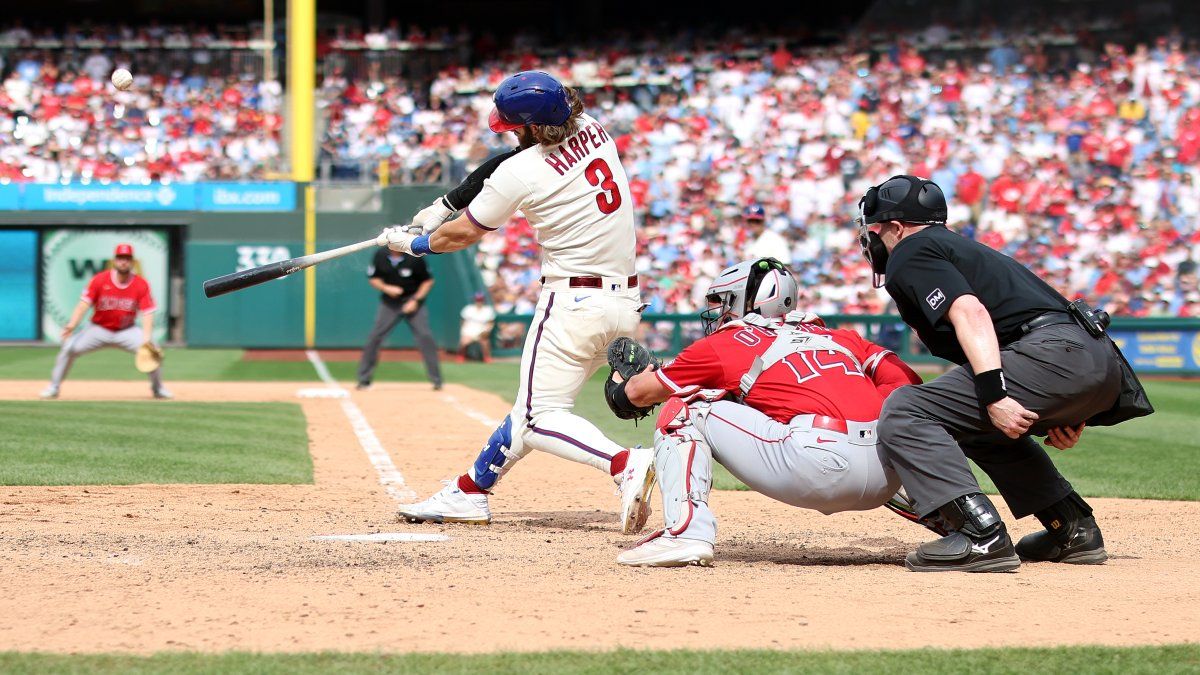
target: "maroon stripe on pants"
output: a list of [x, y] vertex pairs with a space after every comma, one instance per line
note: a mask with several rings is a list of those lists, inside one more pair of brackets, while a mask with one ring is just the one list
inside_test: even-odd
[[539, 322], [532, 350], [529, 371], [527, 380], [526, 415], [526, 420], [531, 423], [532, 419], [531, 414], [532, 390], [534, 372], [536, 365], [536, 360], [538, 347], [543, 334], [544, 325], [550, 314], [554, 301], [555, 293], [551, 292], [547, 305], [544, 311], [543, 319]]

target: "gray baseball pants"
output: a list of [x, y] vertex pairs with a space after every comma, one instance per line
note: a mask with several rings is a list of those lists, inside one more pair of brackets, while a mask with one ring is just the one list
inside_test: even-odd
[[406, 319], [422, 356], [429, 381], [438, 386], [442, 383], [440, 371], [437, 346], [430, 328], [427, 309], [423, 304], [412, 315], [405, 315], [402, 311], [402, 303], [394, 306], [380, 302], [374, 325], [369, 335], [360, 360], [357, 373], [357, 383], [368, 384], [372, 381], [373, 373], [378, 363], [379, 352], [384, 341], [401, 319]]
[[959, 497], [981, 491], [966, 459], [971, 458], [992, 479], [1017, 519], [1035, 513], [1061, 500], [1073, 490], [1069, 482], [1059, 473], [1043, 447], [1030, 435], [1044, 435], [1049, 428], [1080, 423], [1113, 406], [1122, 384], [1117, 352], [1107, 338], [1096, 339], [1074, 323], [1042, 327], [1001, 349], [1002, 366], [1010, 397], [1040, 417], [1027, 435], [1012, 440], [995, 428], [976, 396], [972, 369], [962, 365], [925, 384], [900, 388], [886, 399], [878, 426], [880, 445], [922, 517]]
[[[52, 372], [50, 386], [57, 390], [67, 375], [76, 357], [106, 346], [115, 346], [132, 353], [137, 351], [144, 342], [143, 330], [136, 325], [119, 331], [112, 331], [91, 322], [86, 327], [69, 337], [62, 345]], [[152, 389], [158, 392], [162, 387], [161, 367], [148, 374]]]

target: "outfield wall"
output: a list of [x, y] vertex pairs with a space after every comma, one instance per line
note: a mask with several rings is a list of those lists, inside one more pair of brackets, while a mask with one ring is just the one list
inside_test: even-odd
[[[0, 185], [0, 243], [12, 254], [0, 270], [0, 341], [41, 341], [53, 344], [88, 278], [108, 262], [114, 238], [134, 240], [136, 252], [153, 268], [152, 287], [161, 308], [159, 337], [197, 347], [305, 347], [305, 276], [300, 274], [215, 299], [203, 298], [204, 279], [305, 253], [305, 218], [302, 187], [289, 183], [251, 184], [222, 183], [199, 185], [105, 186]], [[368, 251], [316, 267], [315, 346], [325, 348], [359, 348], [373, 323], [379, 295], [367, 284], [365, 271], [372, 252]], [[391, 223], [404, 222], [443, 192], [440, 186], [362, 189], [339, 201], [336, 190], [317, 190], [317, 204], [331, 204], [330, 209], [315, 212], [315, 247], [322, 250], [369, 238]], [[436, 281], [428, 303], [435, 336], [443, 347], [457, 346], [459, 310], [483, 284], [471, 251], [429, 258]], [[412, 346], [411, 333], [400, 325], [387, 344], [392, 347]]]

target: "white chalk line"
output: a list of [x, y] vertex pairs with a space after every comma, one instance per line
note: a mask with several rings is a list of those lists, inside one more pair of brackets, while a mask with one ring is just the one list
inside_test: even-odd
[[[382, 444], [359, 407], [350, 398], [346, 397], [339, 401], [363, 450], [377, 473], [379, 481], [391, 497], [400, 504], [414, 501], [418, 495], [407, 486], [403, 476]], [[334, 379], [323, 361], [315, 350], [306, 350], [306, 355], [319, 377], [330, 389], [346, 392]]]
[[493, 428], [499, 426], [501, 420], [496, 420], [462, 402], [451, 394], [442, 393], [443, 400], [453, 408], [458, 410], [468, 417], [477, 421], [489, 428]]

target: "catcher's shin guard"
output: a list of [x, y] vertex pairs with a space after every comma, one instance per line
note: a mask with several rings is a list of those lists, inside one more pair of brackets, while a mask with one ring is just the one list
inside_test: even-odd
[[712, 482], [712, 459], [711, 450], [702, 435], [690, 424], [669, 432], [656, 432], [654, 445], [657, 480], [661, 489], [665, 529], [664, 536], [694, 539], [714, 543], [716, 534], [716, 520], [707, 504]]

